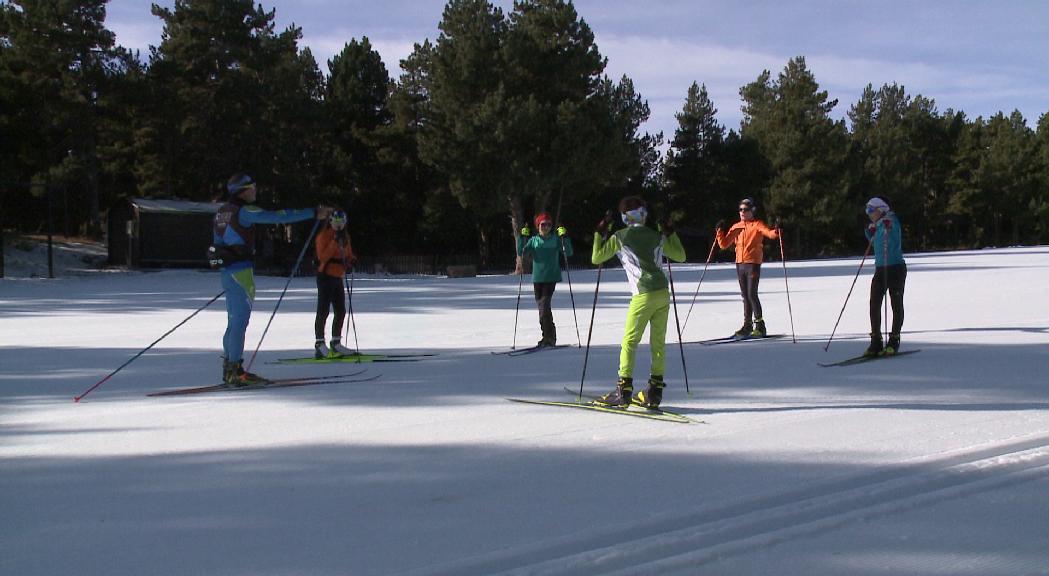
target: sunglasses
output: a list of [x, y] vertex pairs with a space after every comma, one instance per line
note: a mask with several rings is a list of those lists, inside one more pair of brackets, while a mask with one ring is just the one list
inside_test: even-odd
[[548, 227], [552, 226], [552, 223], [548, 221], [543, 221], [539, 223], [539, 227]]
[[742, 206], [740, 207], [739, 208], [739, 212], [746, 212], [751, 211], [751, 207], [746, 207]]
[[869, 215], [874, 213], [875, 212], [881, 210], [879, 209], [881, 208], [868, 205], [868, 206], [865, 207], [865, 213]]

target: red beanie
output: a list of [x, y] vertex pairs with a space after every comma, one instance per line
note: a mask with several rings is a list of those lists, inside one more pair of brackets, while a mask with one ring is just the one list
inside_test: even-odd
[[551, 222], [552, 225], [552, 219], [549, 214], [545, 212], [540, 212], [542, 213], [537, 214], [534, 220], [534, 223], [537, 228], [540, 226], [541, 222]]

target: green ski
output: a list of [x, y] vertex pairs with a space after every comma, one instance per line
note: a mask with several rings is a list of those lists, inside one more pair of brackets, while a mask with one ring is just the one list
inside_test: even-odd
[[664, 410], [648, 410], [632, 404], [626, 408], [619, 408], [601, 405], [590, 402], [568, 402], [535, 400], [512, 398], [508, 398], [509, 401], [528, 404], [574, 408], [607, 413], [631, 416], [678, 423], [691, 424], [704, 422], [691, 419], [686, 416]]

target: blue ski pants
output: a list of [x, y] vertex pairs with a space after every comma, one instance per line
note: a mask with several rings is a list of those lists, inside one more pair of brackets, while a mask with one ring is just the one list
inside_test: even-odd
[[227, 268], [221, 271], [221, 280], [225, 295], [227, 314], [227, 326], [223, 339], [224, 357], [230, 362], [240, 362], [243, 357], [246, 330], [250, 319], [255, 292], [253, 268], [247, 268], [230, 272]]

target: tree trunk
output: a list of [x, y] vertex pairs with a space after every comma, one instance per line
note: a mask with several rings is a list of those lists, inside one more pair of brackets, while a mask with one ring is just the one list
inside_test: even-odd
[[99, 190], [98, 164], [97, 159], [93, 153], [89, 162], [87, 178], [88, 208], [88, 217], [87, 236], [94, 239], [98, 240], [102, 239], [101, 213], [100, 209]]
[[478, 252], [480, 263], [480, 267], [483, 269], [487, 268], [489, 257], [489, 250], [487, 233], [483, 225], [478, 225], [478, 240], [479, 244], [478, 248]]
[[[514, 240], [515, 252], [517, 239], [520, 229], [525, 225], [525, 219], [520, 198], [516, 193], [508, 193], [508, 199], [511, 209], [511, 216], [512, 236]], [[516, 254], [515, 261], [515, 266], [514, 275], [525, 274], [524, 261], [522, 256]]]

